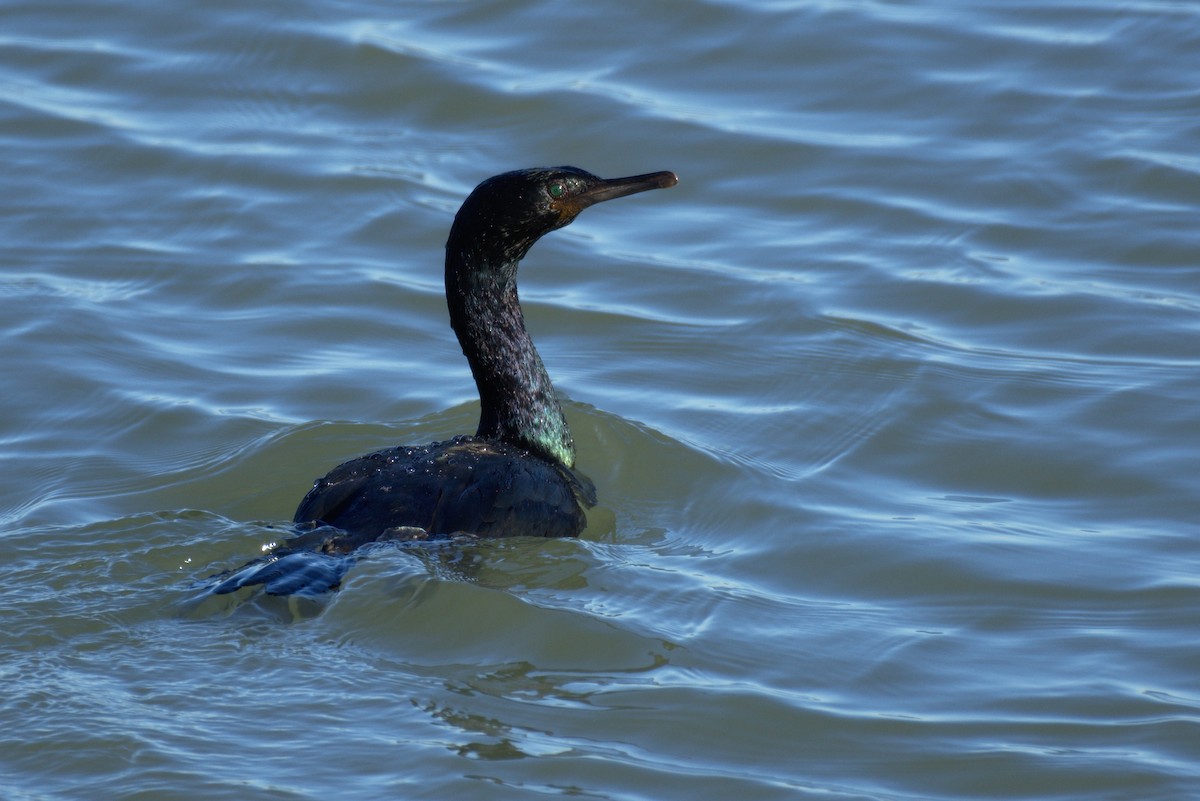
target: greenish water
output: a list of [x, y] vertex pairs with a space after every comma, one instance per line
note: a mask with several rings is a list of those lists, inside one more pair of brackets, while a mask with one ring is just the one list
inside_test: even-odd
[[[666, 3], [612, 8], [548, 3], [17, 3], [0, 7], [0, 368], [0, 532], [6, 577], [0, 590], [0, 795], [7, 799], [743, 799], [1200, 799], [1200, 422], [1196, 410], [1200, 350], [1200, 9], [1189, 3]], [[518, 167], [565, 162], [608, 176], [673, 169], [680, 186], [596, 208], [539, 244], [521, 269], [525, 312], [601, 499], [580, 541], [507, 540], [460, 551], [380, 552], [356, 565], [341, 593], [320, 602], [202, 597], [195, 583], [276, 541], [312, 480], [343, 459], [392, 444], [426, 442], [473, 430], [478, 409], [469, 372], [446, 321], [440, 250], [458, 202], [485, 176]]]

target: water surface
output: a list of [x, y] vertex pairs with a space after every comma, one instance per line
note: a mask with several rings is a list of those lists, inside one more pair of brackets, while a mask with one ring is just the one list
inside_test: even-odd
[[[0, 594], [0, 766], [6, 799], [592, 798], [597, 799], [1200, 799], [1200, 545], [1200, 423], [1195, 412], [1200, 362], [1200, 12], [1190, 3], [674, 2], [616, 8], [548, 3], [12, 3], [0, 10], [0, 235], [0, 523], [8, 570]], [[440, 252], [456, 206], [480, 179], [512, 168], [564, 162], [608, 176], [674, 169], [680, 186], [603, 206], [538, 244], [521, 270], [525, 312], [602, 500], [579, 541], [509, 540], [458, 551], [380, 552], [356, 565], [341, 593], [317, 602], [251, 597], [203, 599], [196, 583], [277, 541], [311, 480], [343, 459], [392, 444], [430, 441], [473, 430], [479, 408], [469, 372], [445, 320]]]

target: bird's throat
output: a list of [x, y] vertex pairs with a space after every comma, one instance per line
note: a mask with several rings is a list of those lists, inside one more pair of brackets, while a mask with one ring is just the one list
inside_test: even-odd
[[483, 269], [456, 258], [448, 251], [446, 286], [451, 322], [475, 378], [481, 401], [481, 414], [477, 435], [501, 440], [530, 450], [568, 467], [574, 467], [575, 451], [569, 429], [547, 371], [526, 329], [516, 287], [516, 263]]

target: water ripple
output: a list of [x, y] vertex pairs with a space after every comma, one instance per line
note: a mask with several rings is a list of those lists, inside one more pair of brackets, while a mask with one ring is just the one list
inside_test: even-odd
[[[9, 568], [0, 589], [5, 789], [16, 797], [217, 797], [537, 797], [566, 794], [595, 798], [1178, 799], [1194, 794], [1198, 714], [1193, 627], [1198, 597], [1195, 380], [1200, 251], [1196, 8], [1151, 0], [1106, 7], [1074, 3], [668, 2], [647, 6], [316, 3], [48, 6], [16, 0], [0, 35], [0, 139], [5, 145], [0, 254], [0, 517]], [[582, 540], [487, 543], [456, 550], [381, 549], [358, 561], [341, 592], [320, 601], [203, 595], [204, 577], [241, 564], [287, 534], [291, 512], [314, 478], [342, 459], [394, 443], [431, 441], [474, 429], [479, 405], [442, 300], [442, 247], [460, 198], [488, 174], [537, 163], [573, 163], [606, 175], [673, 168], [680, 186], [595, 210], [537, 245], [521, 270], [526, 319], [563, 397], [584, 469], [601, 493]]]

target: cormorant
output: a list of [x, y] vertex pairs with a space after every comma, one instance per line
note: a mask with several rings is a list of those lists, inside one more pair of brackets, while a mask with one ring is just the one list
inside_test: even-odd
[[456, 537], [577, 536], [586, 525], [585, 511], [596, 502], [593, 483], [575, 470], [575, 446], [551, 381], [526, 329], [518, 297], [516, 277], [519, 262], [540, 237], [570, 223], [584, 209], [596, 203], [653, 189], [673, 187], [679, 179], [670, 171], [605, 180], [575, 167], [514, 170], [485, 180], [468, 196], [455, 217], [446, 246], [445, 286], [451, 324], [471, 368], [482, 403], [477, 433], [423, 446], [399, 446], [347, 461], [317, 481], [296, 510], [293, 522], [302, 533], [240, 569], [219, 576], [212, 592], [220, 594], [261, 583], [270, 595], [316, 595], [337, 588], [353, 560], [350, 554], [368, 543], [416, 541]]

